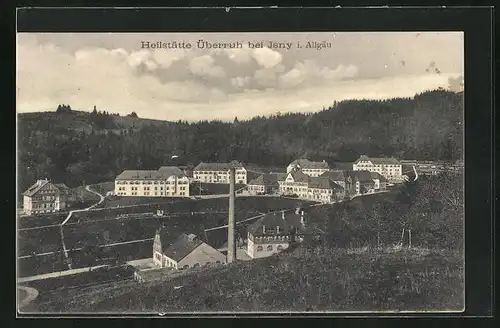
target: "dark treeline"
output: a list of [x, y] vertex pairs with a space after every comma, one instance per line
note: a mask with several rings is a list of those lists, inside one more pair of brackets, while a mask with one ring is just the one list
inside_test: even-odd
[[[202, 121], [191, 123], [180, 121], [173, 123], [138, 119], [135, 112], [126, 117], [95, 110], [91, 113], [72, 111], [70, 105], [64, 105], [55, 113], [20, 114], [18, 127], [19, 139], [19, 178], [22, 191], [37, 178], [46, 177], [58, 182], [64, 182], [71, 186], [111, 180], [124, 169], [155, 169], [162, 165], [174, 164], [183, 165], [195, 165], [202, 161], [227, 161], [234, 159], [244, 162], [263, 165], [284, 166], [296, 157], [304, 156], [314, 160], [341, 161], [353, 161], [361, 154], [372, 156], [394, 156], [398, 158], [429, 160], [455, 160], [463, 157], [463, 94], [438, 90], [419, 94], [412, 98], [399, 98], [387, 100], [351, 100], [339, 102], [314, 114], [278, 114], [267, 117], [256, 117], [247, 121], [235, 118], [234, 122]], [[172, 155], [180, 156], [173, 161]]]

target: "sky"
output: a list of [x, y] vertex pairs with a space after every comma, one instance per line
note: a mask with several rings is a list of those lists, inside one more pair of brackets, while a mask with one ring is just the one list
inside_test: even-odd
[[[17, 112], [54, 111], [59, 104], [68, 104], [75, 110], [91, 111], [95, 105], [100, 110], [125, 115], [135, 111], [139, 117], [172, 121], [183, 120], [193, 121], [218, 119], [222, 120], [247, 119], [255, 116], [289, 112], [313, 112], [321, 110], [334, 102], [349, 99], [383, 99], [397, 97], [411, 97], [418, 93], [440, 87], [458, 92], [458, 77], [463, 76], [464, 58], [463, 34], [459, 32], [320, 32], [308, 33], [17, 33]], [[142, 45], [174, 42], [191, 44], [191, 48], [146, 48]], [[269, 42], [282, 44], [291, 43], [290, 48], [271, 48]], [[313, 42], [330, 46], [321, 49], [315, 48]], [[240, 41], [242, 48], [229, 48]], [[252, 45], [262, 43], [263, 47], [249, 47], [249, 41]], [[207, 49], [206, 44], [222, 47]]]

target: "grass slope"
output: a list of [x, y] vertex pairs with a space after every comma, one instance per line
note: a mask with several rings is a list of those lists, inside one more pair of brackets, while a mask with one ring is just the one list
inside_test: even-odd
[[[197, 311], [206, 312], [219, 311], [223, 312], [236, 311], [246, 312], [261, 311], [408, 311], [462, 310], [463, 306], [463, 269], [461, 257], [456, 254], [442, 251], [404, 250], [395, 253], [388, 250], [368, 250], [357, 252], [328, 248], [300, 247], [289, 253], [248, 262], [237, 262], [220, 268], [212, 268], [165, 280], [142, 284], [130, 283], [110, 285], [106, 288], [81, 289], [72, 293], [54, 293], [43, 302], [35, 303], [33, 310], [56, 312], [174, 312]], [[184, 286], [178, 290], [173, 286]]]

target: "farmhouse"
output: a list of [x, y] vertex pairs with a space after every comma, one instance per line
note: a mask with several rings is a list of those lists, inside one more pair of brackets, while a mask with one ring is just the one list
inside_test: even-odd
[[160, 268], [185, 269], [192, 267], [198, 267], [202, 266], [226, 263], [226, 256], [201, 240], [195, 234], [182, 234], [173, 244], [169, 245], [167, 231], [163, 228], [159, 228], [156, 233], [153, 245], [153, 263]]
[[366, 171], [375, 172], [380, 174], [386, 178], [388, 182], [395, 183], [399, 183], [403, 182], [402, 173], [402, 164], [397, 160], [393, 158], [370, 158], [362, 154], [353, 164], [353, 171]]
[[247, 172], [241, 163], [233, 160], [229, 163], [204, 163], [202, 162], [195, 167], [193, 171], [193, 176], [195, 180], [206, 183], [214, 183], [229, 184], [229, 170], [232, 166], [236, 168], [236, 184], [247, 184]]
[[254, 195], [259, 194], [271, 194], [279, 192], [280, 186], [279, 181], [285, 180], [286, 174], [282, 173], [267, 173], [259, 176], [248, 183], [248, 187], [247, 189], [249, 193]]
[[314, 162], [307, 159], [297, 159], [290, 163], [287, 168], [287, 173], [296, 170], [301, 170], [305, 174], [314, 177], [318, 176], [325, 172], [330, 170], [329, 164], [325, 161], [319, 162]]
[[270, 256], [279, 252], [289, 247], [293, 242], [302, 242], [306, 236], [318, 237], [322, 233], [311, 227], [307, 227], [304, 212], [297, 208], [295, 213], [276, 212], [267, 214], [248, 227], [247, 232], [247, 254], [252, 258], [260, 258]]
[[23, 210], [24, 214], [29, 215], [41, 213], [46, 213], [59, 211], [67, 207], [70, 196], [70, 189], [65, 184], [59, 183], [57, 184], [49, 182], [46, 178], [41, 180], [37, 180], [37, 182], [27, 189], [23, 194]]
[[126, 170], [116, 177], [115, 182], [115, 195], [120, 196], [149, 197], [189, 197], [189, 178], [178, 167], [170, 166], [163, 166], [156, 170]]

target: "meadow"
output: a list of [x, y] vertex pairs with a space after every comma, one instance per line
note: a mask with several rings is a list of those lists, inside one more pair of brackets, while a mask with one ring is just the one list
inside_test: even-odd
[[[160, 281], [149, 282], [141, 284], [125, 282], [107, 286], [105, 290], [89, 288], [77, 295], [56, 294], [49, 300], [35, 302], [32, 310], [56, 312], [162, 312], [245, 312], [264, 311], [268, 312], [321, 311], [393, 311], [460, 310], [464, 307], [463, 290], [464, 275], [461, 257], [453, 252], [418, 249], [403, 249], [396, 251], [389, 249], [371, 249], [355, 250], [318, 247], [299, 247], [292, 251], [275, 256], [247, 262], [238, 262], [222, 267], [216, 267]], [[183, 286], [174, 290], [173, 286]]]

